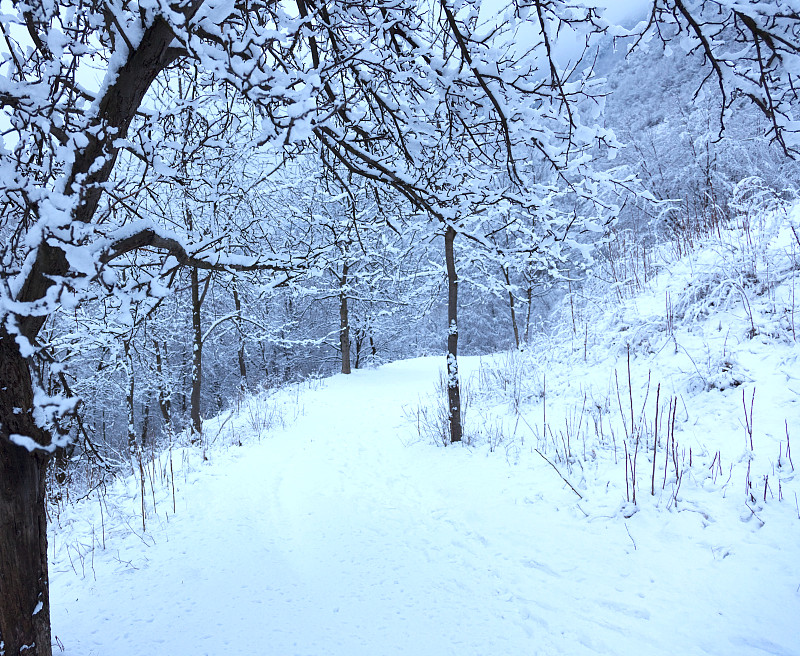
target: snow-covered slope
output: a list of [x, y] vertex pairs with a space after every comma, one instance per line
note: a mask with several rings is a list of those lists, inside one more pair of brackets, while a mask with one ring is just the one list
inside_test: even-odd
[[[472, 445], [442, 448], [435, 443], [440, 359], [417, 359], [306, 384], [246, 400], [239, 412], [206, 422], [204, 448], [174, 448], [149, 465], [143, 497], [134, 477], [59, 512], [51, 535], [53, 628], [67, 656], [244, 654], [280, 656], [602, 654], [800, 654], [800, 488], [794, 466], [800, 467], [800, 390], [793, 316], [797, 245], [788, 226], [800, 217], [795, 214], [767, 217], [741, 241], [739, 228], [681, 256], [651, 256], [648, 280], [623, 275], [612, 288], [598, 284], [568, 306], [562, 338], [543, 339], [525, 354], [463, 359], [461, 370], [468, 387], [467, 431]], [[786, 443], [796, 434], [792, 461]]]

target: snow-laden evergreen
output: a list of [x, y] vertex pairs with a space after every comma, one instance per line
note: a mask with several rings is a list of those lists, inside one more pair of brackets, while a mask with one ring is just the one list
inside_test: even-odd
[[421, 358], [303, 383], [248, 398], [205, 424], [202, 446], [176, 446], [134, 466], [136, 475], [52, 507], [51, 564], [54, 633], [67, 656], [230, 653], [290, 655], [719, 654], [800, 654], [800, 422], [796, 312], [800, 209], [749, 181], [737, 189], [738, 217], [652, 249], [640, 248], [636, 235], [619, 236], [589, 284], [564, 299], [557, 323], [522, 352], [459, 360], [466, 387], [465, 444], [442, 447], [442, 358]]

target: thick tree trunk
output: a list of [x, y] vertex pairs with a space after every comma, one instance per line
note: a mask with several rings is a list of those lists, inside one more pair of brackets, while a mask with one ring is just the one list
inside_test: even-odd
[[[163, 17], [157, 17], [145, 31], [138, 48], [129, 54], [127, 61], [118, 71], [115, 81], [108, 87], [99, 103], [93, 128], [83, 133], [89, 143], [77, 152], [64, 187], [68, 195], [78, 190], [81, 198], [73, 211], [73, 219], [86, 223], [92, 221], [103, 193], [104, 183], [108, 181], [116, 161], [119, 149], [115, 142], [124, 139], [143, 98], [158, 74], [172, 62], [176, 54], [168, 49], [175, 36], [168, 22]], [[45, 297], [56, 276], [64, 276], [70, 269], [63, 250], [44, 241], [38, 247], [36, 258], [16, 299], [25, 302], [36, 301]], [[17, 317], [20, 332], [33, 340], [46, 319], [44, 313]], [[202, 3], [197, 0], [184, 9], [187, 16], [191, 16]]]
[[448, 285], [448, 328], [447, 351], [447, 379], [448, 407], [451, 443], [461, 441], [463, 432], [462, 425], [460, 387], [457, 356], [458, 336], [458, 280], [455, 266], [454, 243], [456, 232], [452, 227], [448, 226], [445, 233], [445, 254]]
[[11, 442], [10, 435], [22, 435], [39, 444], [50, 444], [49, 436], [37, 426], [32, 415], [33, 389], [27, 361], [21, 356], [16, 342], [2, 327], [0, 331], [0, 405], [2, 409], [2, 423], [0, 427], [0, 653], [8, 655], [50, 656], [49, 589], [47, 566], [47, 525], [45, 505], [45, 488], [47, 461], [46, 452], [39, 450], [30, 451]]
[[340, 303], [340, 328], [339, 335], [340, 339], [341, 361], [341, 373], [346, 374], [351, 374], [350, 353], [350, 332], [348, 310], [348, 300], [346, 292], [347, 279], [349, 268], [348, 264], [344, 262], [340, 282], [340, 293], [339, 297]]

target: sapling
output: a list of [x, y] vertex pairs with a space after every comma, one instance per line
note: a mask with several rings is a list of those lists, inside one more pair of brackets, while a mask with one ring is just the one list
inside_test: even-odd
[[614, 429], [613, 430], [613, 426], [610, 426], [610, 430], [611, 434], [613, 447], [614, 451], [614, 461], [615, 465], [618, 464], [617, 447]]
[[635, 443], [634, 448], [634, 452], [632, 466], [632, 475], [633, 497], [633, 503], [636, 504], [636, 485], [637, 471], [636, 467], [638, 458], [639, 443], [638, 434]]
[[142, 524], [143, 531], [146, 531], [146, 487], [144, 466], [143, 462], [141, 448], [137, 449], [138, 458], [139, 476], [141, 500]]
[[785, 420], [785, 427], [787, 442], [786, 454], [791, 466], [793, 472], [794, 468], [791, 456], [790, 438], [788, 428], [788, 422], [789, 421]]
[[569, 441], [570, 436], [568, 432], [566, 435], [566, 442], [564, 437], [564, 433], [562, 433], [561, 436], [562, 445], [564, 446], [565, 456], [565, 463], [567, 464], [567, 468], [571, 470], [570, 463], [571, 465], [572, 456]]
[[156, 457], [153, 451], [151, 445], [151, 451], [149, 455], [150, 459], [150, 470], [146, 470], [150, 479], [150, 486], [153, 504], [153, 512], [157, 515], [156, 501], [155, 490], [155, 480], [156, 468], [155, 463]]
[[749, 438], [750, 451], [754, 451], [753, 438], [753, 411], [754, 399], [756, 391], [753, 388], [749, 412], [749, 416], [745, 398], [745, 391], [743, 388], [742, 393], [742, 400], [744, 412], [746, 436], [746, 445], [747, 443], [747, 438]]
[[[678, 453], [678, 444], [674, 436], [674, 422], [673, 424], [673, 430], [671, 439], [672, 443], [672, 450], [673, 464], [675, 472], [676, 477], [683, 473], [680, 471]], [[685, 450], [684, 448], [682, 461], [685, 462]], [[690, 468], [691, 466], [691, 446], [690, 448]]]
[[170, 474], [171, 486], [173, 505], [173, 513], [176, 514], [176, 504], [175, 483], [174, 470], [173, 466], [172, 451], [172, 444], [170, 440], [169, 451], [169, 458]]
[[620, 415], [625, 433], [625, 441], [629, 440], [629, 434], [627, 424], [625, 420], [625, 414], [622, 407], [620, 390], [619, 386], [618, 377], [618, 373], [616, 368], [614, 372], [615, 378], [615, 383], [618, 401], [619, 411], [620, 409]]
[[[581, 433], [581, 431], [584, 413], [585, 413], [587, 396], [585, 392], [584, 394], [583, 402], [582, 406], [578, 424], [577, 433], [579, 436]], [[584, 436], [584, 460], [586, 459], [585, 454], [585, 433]]]
[[658, 433], [658, 415], [660, 395], [660, 384], [659, 382], [657, 389], [655, 412], [654, 427], [652, 468], [651, 485], [651, 496], [654, 496], [655, 492], [655, 479], [657, 455]]
[[[662, 490], [665, 489], [670, 448], [669, 447], [671, 441], [673, 453], [675, 452], [675, 441], [674, 437], [675, 421], [677, 410], [677, 405], [678, 399], [676, 397], [670, 399], [667, 421], [667, 435], [665, 453], [664, 472], [664, 476], [662, 484]], [[677, 474], [677, 467], [676, 469], [676, 476]]]
[[[630, 356], [630, 344], [626, 344], [627, 354], [627, 370], [629, 390], [630, 407], [631, 419], [631, 430], [633, 433], [635, 422], [634, 418], [633, 399], [632, 384], [631, 379]], [[638, 434], [637, 436], [637, 446], [638, 444]]]
[[624, 441], [625, 457], [625, 470], [626, 492], [626, 500], [630, 503], [630, 498], [629, 477], [628, 473], [629, 463], [627, 448], [627, 441], [628, 440]]
[[103, 497], [98, 494], [98, 499], [100, 512], [101, 522], [101, 527], [102, 545], [104, 551], [106, 547], [105, 532], [105, 521], [103, 509]]
[[[638, 440], [636, 441], [634, 453], [632, 458], [627, 448], [627, 441], [624, 442], [625, 449], [626, 471], [626, 492], [628, 501], [636, 504], [636, 465], [638, 453]], [[629, 469], [630, 471], [630, 487], [629, 484]]]
[[757, 330], [754, 323], [753, 312], [746, 294], [744, 288], [737, 283], [732, 281], [732, 283], [737, 289], [740, 293], [745, 305], [751, 325], [751, 327], [748, 332], [748, 335], [751, 339], [755, 337], [757, 333]]
[[727, 488], [731, 481], [732, 477], [733, 464], [732, 462], [729, 466], [729, 475], [722, 487], [723, 494], [723, 498], [727, 497], [726, 496], [726, 492]]
[[[714, 474], [714, 482], [716, 482], [717, 475], [722, 476], [723, 472], [721, 464], [721, 451], [718, 451], [716, 455], [716, 461], [717, 467]], [[712, 471], [714, 468], [712, 462]]]
[[[683, 476], [683, 472], [680, 472], [677, 476], [676, 486], [671, 497], [671, 504], [672, 502], [677, 509], [677, 498], [682, 481]], [[669, 503], [668, 506], [669, 508]]]

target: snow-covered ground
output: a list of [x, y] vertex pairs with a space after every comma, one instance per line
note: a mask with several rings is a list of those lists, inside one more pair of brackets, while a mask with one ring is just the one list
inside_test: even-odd
[[51, 526], [53, 632], [67, 656], [190, 655], [215, 654], [341, 656], [397, 654], [465, 656], [619, 654], [800, 655], [800, 407], [800, 373], [794, 325], [795, 256], [800, 250], [787, 226], [800, 218], [796, 211], [717, 238], [681, 257], [653, 253], [648, 274], [622, 276], [612, 285], [590, 287], [566, 309], [561, 338], [542, 339], [526, 352], [460, 362], [469, 400], [466, 423], [470, 446], [435, 445], [440, 359], [416, 359], [334, 377], [247, 399], [238, 414], [229, 413], [205, 423], [205, 448], [176, 447], [148, 467], [144, 502], [135, 476], [60, 511]]

